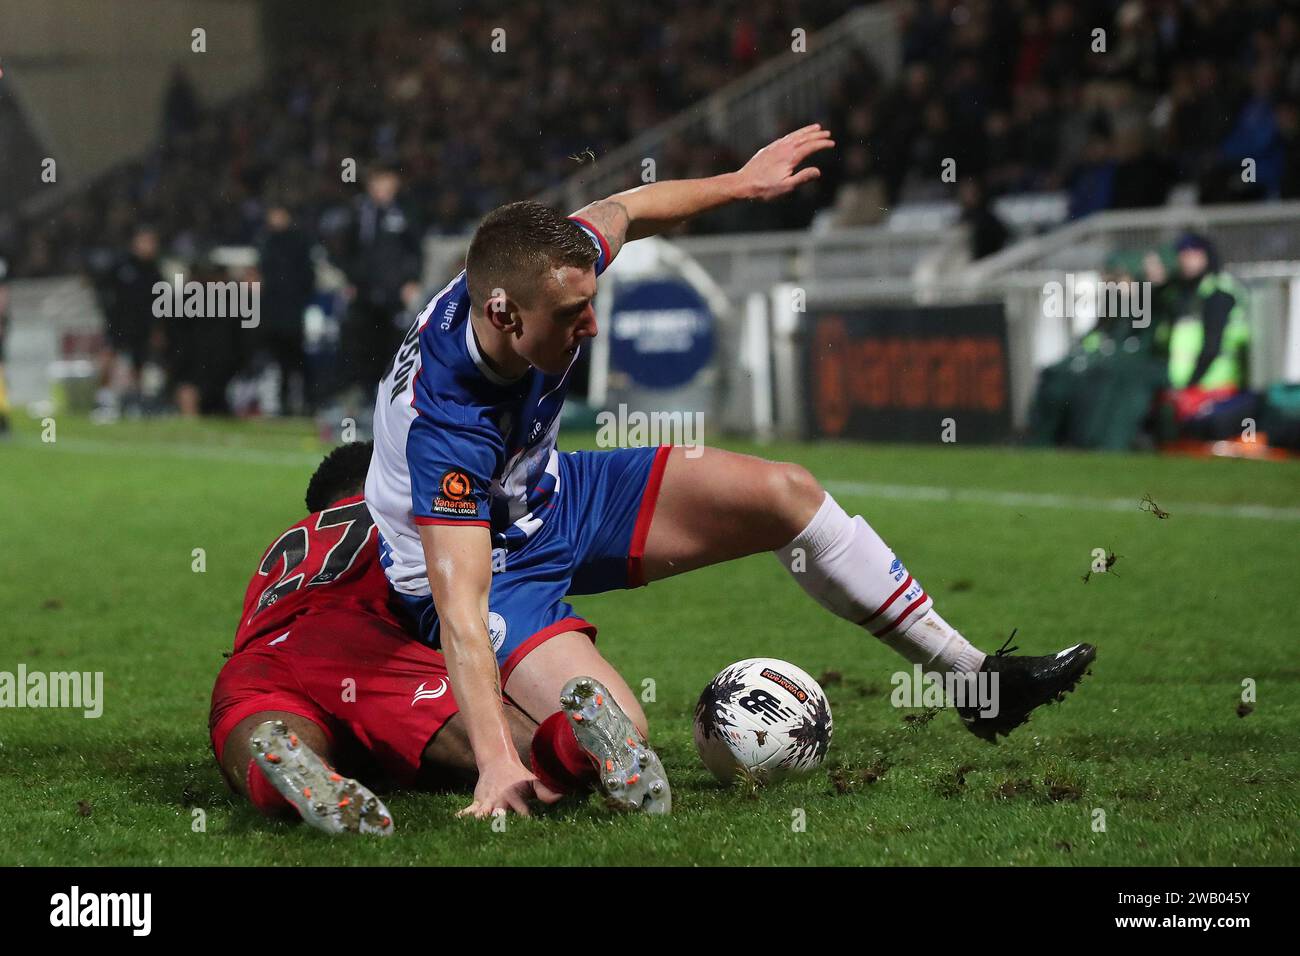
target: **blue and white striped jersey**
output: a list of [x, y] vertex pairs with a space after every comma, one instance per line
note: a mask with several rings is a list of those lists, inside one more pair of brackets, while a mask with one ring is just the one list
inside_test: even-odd
[[[374, 449], [364, 496], [379, 528], [381, 563], [398, 593], [421, 596], [430, 592], [418, 524], [474, 523], [492, 529], [494, 548], [518, 549], [540, 528], [558, 488], [559, 472], [556, 444], [562, 406], [570, 383], [573, 362], [563, 375], [547, 375], [533, 369], [511, 382], [493, 371], [481, 355], [472, 326], [466, 276], [463, 270], [426, 305], [413, 324], [378, 389], [373, 419]], [[575, 218], [599, 249], [595, 273], [603, 272], [609, 261], [607, 242], [590, 224]]]

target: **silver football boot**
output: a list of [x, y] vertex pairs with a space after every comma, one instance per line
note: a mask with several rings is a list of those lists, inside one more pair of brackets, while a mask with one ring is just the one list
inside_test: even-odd
[[668, 814], [671, 809], [671, 794], [666, 774], [658, 757], [642, 738], [633, 723], [602, 684], [591, 677], [576, 677], [565, 684], [559, 701], [580, 745], [598, 764], [600, 787], [611, 804], [619, 808], [654, 814]]
[[290, 731], [283, 721], [273, 720], [257, 725], [252, 734], [254, 758], [263, 772], [280, 793], [295, 807], [308, 825], [332, 834], [357, 833], [387, 836], [393, 833], [393, 822], [384, 804], [367, 788], [356, 780], [344, 777], [326, 765], [322, 758]]

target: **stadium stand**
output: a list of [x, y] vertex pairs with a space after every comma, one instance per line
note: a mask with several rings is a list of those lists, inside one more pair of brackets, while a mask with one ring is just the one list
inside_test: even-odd
[[[280, 49], [267, 86], [215, 110], [205, 111], [181, 73], [165, 99], [162, 138], [146, 153], [61, 206], [4, 232], [16, 276], [51, 275], [93, 267], [142, 220], [156, 224], [170, 250], [186, 259], [214, 246], [254, 242], [269, 198], [293, 204], [325, 237], [341, 227], [351, 192], [338, 173], [342, 157], [399, 164], [411, 210], [427, 231], [454, 235], [502, 200], [539, 193], [574, 172], [575, 157], [604, 155], [786, 50], [792, 24], [815, 32], [855, 5], [846, 1], [695, 4], [675, 1], [587, 11], [541, 4], [479, 4], [450, 23], [431, 12], [355, 36]], [[817, 114], [842, 138], [814, 190], [785, 204], [724, 212], [692, 225], [693, 232], [803, 228], [823, 209], [835, 210], [834, 225], [862, 225], [939, 200], [954, 214], [957, 188], [934, 174], [944, 157], [983, 179], [990, 197], [1023, 197], [995, 207], [1013, 223], [1037, 228], [1104, 209], [1159, 205], [1183, 184], [1206, 202], [1297, 197], [1297, 101], [1300, 97], [1300, 16], [1291, 2], [1208, 0], [1204, 3], [920, 0], [900, 7], [902, 72], [894, 79], [863, 54], [840, 76]], [[693, 138], [665, 142], [659, 175], [690, 176], [742, 159], [750, 143]], [[530, 41], [505, 58], [471, 39], [498, 27]], [[1241, 183], [1240, 160], [1256, 159], [1254, 182]], [[473, 82], [491, 69], [492, 85]]]

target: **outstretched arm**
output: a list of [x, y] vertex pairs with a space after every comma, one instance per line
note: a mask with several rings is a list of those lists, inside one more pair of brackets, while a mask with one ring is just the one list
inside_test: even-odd
[[498, 670], [487, 628], [488, 600], [491, 581], [491, 541], [488, 529], [471, 525], [443, 525], [420, 525], [420, 535], [426, 559], [433, 601], [439, 617], [440, 637], [450, 683], [460, 709], [479, 772], [472, 804], [458, 814], [483, 818], [501, 809], [528, 815], [527, 801], [533, 794], [534, 775], [520, 762], [504, 712]]
[[706, 178], [662, 181], [634, 188], [589, 205], [572, 214], [589, 222], [603, 234], [610, 248], [610, 258], [615, 257], [623, 243], [662, 232], [696, 215], [735, 201], [776, 199], [819, 177], [821, 171], [815, 167], [797, 168], [812, 154], [835, 145], [830, 133], [817, 123], [788, 134], [760, 149], [740, 170]]

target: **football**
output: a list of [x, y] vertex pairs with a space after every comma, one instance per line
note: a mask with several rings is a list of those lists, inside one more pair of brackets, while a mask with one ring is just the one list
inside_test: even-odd
[[810, 771], [821, 764], [829, 747], [832, 731], [832, 719], [829, 704], [821, 687], [803, 670], [785, 661], [769, 658], [757, 658], [740, 661], [723, 669], [704, 689], [695, 709], [694, 738], [701, 758], [713, 775], [726, 784], [740, 776], [771, 783], [791, 774]]

